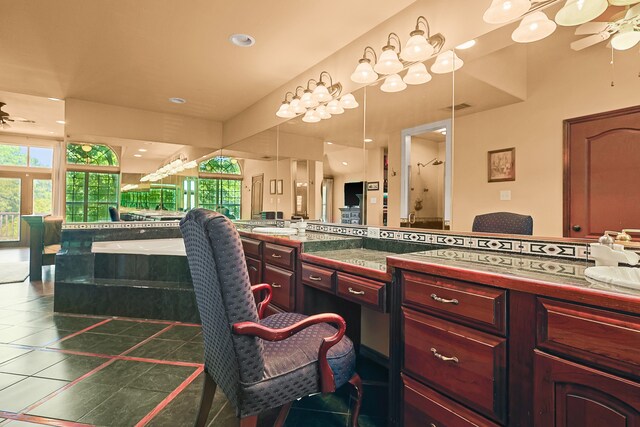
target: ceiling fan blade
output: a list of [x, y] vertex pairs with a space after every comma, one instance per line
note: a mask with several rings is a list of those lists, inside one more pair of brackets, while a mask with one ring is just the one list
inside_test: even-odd
[[26, 119], [21, 117], [17, 117], [11, 116], [8, 120], [13, 122], [30, 123], [35, 123], [35, 121], [33, 120]]
[[609, 0], [609, 3], [614, 6], [624, 6], [629, 5], [640, 2], [640, 0]]
[[578, 51], [594, 45], [608, 39], [611, 35], [607, 32], [604, 32], [596, 34], [581, 39], [576, 41], [572, 42], [570, 46], [572, 50]]
[[582, 35], [597, 34], [603, 32], [609, 26], [609, 22], [598, 22], [593, 21], [582, 24], [578, 27], [575, 32], [576, 35]]

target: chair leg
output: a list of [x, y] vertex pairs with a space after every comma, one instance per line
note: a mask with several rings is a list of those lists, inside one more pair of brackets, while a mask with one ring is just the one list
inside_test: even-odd
[[282, 427], [284, 424], [288, 415], [288, 414], [293, 402], [289, 402], [281, 407], [280, 411], [276, 420], [274, 424], [274, 427]]
[[355, 404], [352, 412], [351, 427], [359, 427], [358, 419], [361, 407], [363, 392], [362, 382], [361, 379], [357, 373], [356, 372], [348, 382], [353, 386], [355, 390], [357, 395]]
[[258, 420], [258, 416], [256, 415], [254, 416], [246, 417], [240, 419], [240, 427], [257, 427]]
[[217, 386], [215, 382], [209, 374], [205, 370], [205, 379], [201, 397], [200, 407], [196, 422], [194, 427], [205, 427], [210, 410], [212, 405], [216, 390]]

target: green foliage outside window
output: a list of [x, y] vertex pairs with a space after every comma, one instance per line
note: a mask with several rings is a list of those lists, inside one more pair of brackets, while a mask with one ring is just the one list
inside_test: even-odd
[[68, 171], [66, 178], [66, 218], [67, 222], [87, 222], [110, 221], [108, 206], [118, 207], [118, 194], [119, 178], [118, 174], [106, 173], [86, 172]]
[[201, 172], [216, 174], [220, 174], [241, 175], [240, 167], [236, 159], [232, 159], [228, 157], [220, 156], [216, 156], [205, 162], [200, 163], [199, 168]]
[[[115, 152], [108, 146], [96, 144], [67, 144], [67, 163], [72, 164], [78, 164], [100, 166], [118, 166], [118, 160]], [[91, 151], [84, 151], [82, 147], [91, 147]]]
[[237, 219], [241, 218], [241, 191], [242, 181], [231, 179], [216, 179], [200, 178], [198, 184], [198, 203], [200, 207], [220, 212], [232, 219]]
[[0, 241], [14, 241], [20, 239], [20, 211], [21, 189], [21, 180], [18, 178], [0, 178]]
[[17, 146], [0, 144], [0, 165], [7, 166], [27, 166], [27, 154], [28, 148], [23, 146]]

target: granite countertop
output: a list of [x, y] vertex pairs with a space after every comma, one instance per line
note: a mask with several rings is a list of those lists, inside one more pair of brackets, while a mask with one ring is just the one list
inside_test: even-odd
[[394, 253], [375, 250], [362, 248], [355, 249], [346, 249], [327, 251], [320, 251], [308, 253], [311, 255], [357, 266], [363, 267], [380, 271], [387, 272], [387, 257], [391, 255], [395, 255]]

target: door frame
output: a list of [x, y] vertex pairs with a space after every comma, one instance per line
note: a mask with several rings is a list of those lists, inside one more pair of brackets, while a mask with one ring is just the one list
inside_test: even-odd
[[254, 193], [255, 189], [254, 186], [256, 182], [261, 182], [260, 206], [259, 213], [263, 211], [264, 203], [264, 174], [259, 174], [251, 177], [251, 194], [250, 201], [251, 199], [250, 208], [250, 219], [253, 219], [254, 212], [254, 208], [253, 204], [254, 200]]
[[580, 123], [626, 115], [631, 114], [640, 113], [640, 105], [592, 114], [564, 120], [563, 123], [563, 237], [570, 237], [571, 219], [571, 161], [570, 157], [571, 139], [571, 126]]

